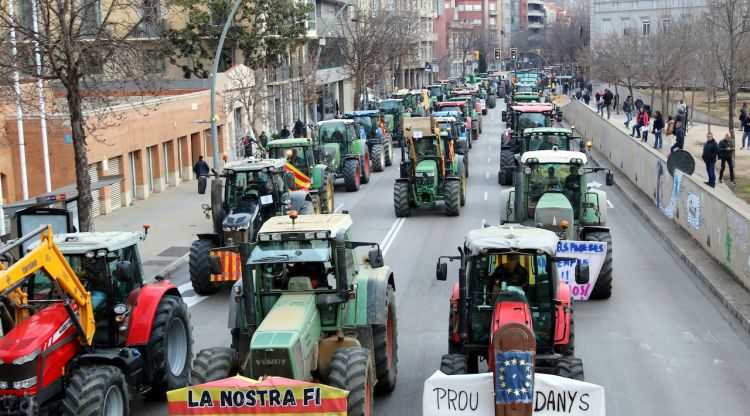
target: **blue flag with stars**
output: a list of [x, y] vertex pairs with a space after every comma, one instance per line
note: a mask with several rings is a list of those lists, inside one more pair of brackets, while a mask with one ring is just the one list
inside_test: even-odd
[[495, 380], [496, 404], [524, 403], [531, 403], [533, 395], [533, 352], [495, 352]]

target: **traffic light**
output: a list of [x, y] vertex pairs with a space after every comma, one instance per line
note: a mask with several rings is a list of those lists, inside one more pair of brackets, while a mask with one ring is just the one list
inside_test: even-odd
[[517, 60], [517, 48], [511, 48], [511, 60]]
[[502, 59], [502, 50], [498, 48], [495, 48], [494, 51], [494, 55], [495, 61], [498, 61]]
[[478, 61], [479, 61], [479, 56], [480, 54], [478, 50], [474, 50], [473, 53], [473, 58], [475, 62]]

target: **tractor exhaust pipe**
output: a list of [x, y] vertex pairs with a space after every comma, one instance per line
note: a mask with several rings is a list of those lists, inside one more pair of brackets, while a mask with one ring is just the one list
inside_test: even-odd
[[514, 195], [514, 222], [520, 224], [524, 222], [526, 218], [526, 210], [524, 205], [523, 184], [523, 180], [522, 167], [519, 165], [515, 166], [513, 173], [514, 177], [515, 192]]
[[239, 251], [242, 268], [242, 277], [244, 304], [244, 312], [247, 319], [247, 327], [249, 338], [252, 338], [256, 325], [257, 320], [255, 307], [256, 301], [256, 295], [254, 285], [253, 274], [252, 267], [247, 263], [250, 255], [250, 243], [246, 242], [241, 242], [239, 245]]
[[344, 296], [348, 296], [347, 279], [346, 254], [346, 241], [344, 232], [341, 232], [336, 235], [336, 271], [337, 291]]

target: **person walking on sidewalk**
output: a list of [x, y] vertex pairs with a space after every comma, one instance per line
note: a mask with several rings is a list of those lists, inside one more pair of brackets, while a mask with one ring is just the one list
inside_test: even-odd
[[741, 129], [743, 128], [744, 122], [747, 118], [748, 114], [747, 102], [743, 102], [740, 112], [739, 119], [740, 123], [739, 124], [739, 128]]
[[729, 171], [730, 183], [735, 186], [734, 175], [734, 165], [732, 156], [734, 152], [734, 144], [730, 134], [726, 133], [723, 140], [720, 141], [719, 146], [719, 158], [721, 161], [719, 176], [719, 183], [722, 183], [725, 165], [729, 165]]
[[653, 122], [654, 144], [654, 149], [661, 149], [663, 145], [662, 138], [662, 131], [665, 125], [661, 111], [656, 111]]
[[675, 139], [675, 143], [671, 146], [669, 156], [677, 149], [682, 150], [684, 146], [685, 132], [684, 128], [681, 122], [676, 122], [674, 131]]
[[588, 89], [585, 89], [582, 96], [584, 102], [588, 107], [590, 103], [590, 97], [591, 99], [590, 93]]
[[208, 176], [210, 172], [210, 169], [208, 165], [204, 160], [202, 155], [199, 155], [198, 160], [194, 165], [193, 170], [196, 176], [196, 178], [200, 178], [202, 176]]
[[708, 177], [708, 181], [703, 183], [713, 188], [715, 186], [716, 181], [715, 168], [716, 160], [719, 153], [719, 147], [714, 138], [713, 134], [710, 131], [707, 135], [702, 154], [702, 159], [705, 163]]
[[626, 100], [623, 102], [623, 106], [622, 109], [626, 116], [625, 126], [627, 130], [628, 129], [631, 121], [632, 121], [633, 117], [633, 105], [632, 96], [627, 96]]
[[[750, 117], [746, 117], [744, 122], [742, 126], [743, 130], [742, 141], [742, 149], [750, 149]], [[747, 139], [747, 144], [746, 142]]]
[[[607, 119], [610, 119], [610, 107], [612, 104], [614, 97], [613, 93], [609, 90], [610, 89], [605, 88], [603, 96], [603, 104], [606, 109], [607, 113]], [[602, 117], [603, 115], [603, 109], [602, 111]]]
[[635, 100], [634, 104], [636, 113], [640, 112], [640, 110], [643, 106], [643, 101], [639, 98]]
[[601, 100], [602, 95], [601, 92], [597, 91], [595, 95], [595, 100], [597, 113], [599, 113], [600, 115], [604, 115], [603, 114], [601, 106], [602, 105]]

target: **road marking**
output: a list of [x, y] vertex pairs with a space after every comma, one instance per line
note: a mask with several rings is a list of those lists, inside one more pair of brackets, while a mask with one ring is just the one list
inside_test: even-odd
[[343, 209], [344, 204], [341, 204], [334, 209], [334, 213], [338, 212], [342, 207]]
[[481, 226], [483, 229], [486, 223], [486, 218], [483, 218], [481, 224]]
[[[183, 300], [186, 305], [189, 308], [209, 298], [209, 296], [205, 296], [194, 294], [191, 296], [183, 296]], [[189, 291], [193, 291], [191, 281], [183, 284], [178, 287], [178, 291], [182, 294]]]
[[486, 179], [489, 179], [490, 175], [489, 172], [486, 172]]
[[489, 156], [487, 159], [488, 164], [489, 163], [491, 162], [491, 158]]
[[404, 217], [397, 219], [391, 227], [381, 244], [382, 252], [384, 256], [388, 251], [405, 221]]
[[484, 197], [482, 198], [486, 201], [488, 198], [488, 192], [484, 192]]
[[692, 341], [694, 342], [699, 340], [689, 331], [684, 331], [682, 332], [683, 338], [687, 341]]
[[613, 210], [614, 207], [610, 201], [608, 200], [607, 199], [607, 203], [609, 207], [610, 208], [612, 208]]
[[492, 145], [488, 146], [488, 150], [491, 151], [492, 150], [492, 146], [490, 146]]

